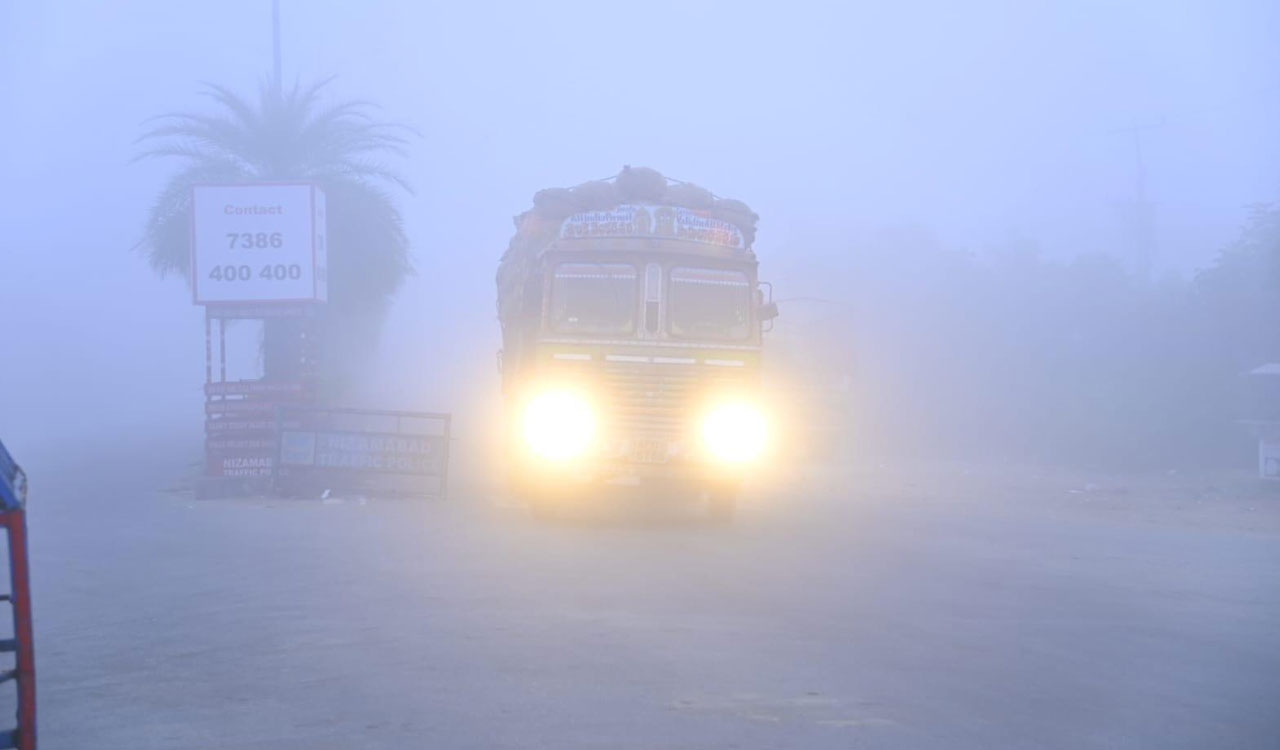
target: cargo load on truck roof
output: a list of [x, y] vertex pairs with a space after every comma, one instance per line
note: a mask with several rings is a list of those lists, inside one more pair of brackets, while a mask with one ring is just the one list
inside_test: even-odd
[[742, 201], [718, 197], [708, 190], [691, 183], [669, 179], [652, 168], [625, 166], [615, 177], [587, 182], [572, 188], [547, 188], [533, 195], [533, 207], [513, 218], [517, 230], [500, 262], [497, 277], [499, 317], [505, 319], [518, 304], [525, 276], [538, 254], [559, 240], [651, 239], [711, 248], [740, 258], [754, 258], [753, 246], [758, 216]]

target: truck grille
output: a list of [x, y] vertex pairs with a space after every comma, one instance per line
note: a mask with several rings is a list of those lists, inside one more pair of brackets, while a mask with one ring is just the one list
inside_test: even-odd
[[670, 438], [683, 437], [702, 402], [717, 392], [743, 387], [748, 373], [742, 369], [699, 365], [604, 362], [601, 373], [601, 393], [605, 401], [605, 427], [617, 436], [636, 436]]

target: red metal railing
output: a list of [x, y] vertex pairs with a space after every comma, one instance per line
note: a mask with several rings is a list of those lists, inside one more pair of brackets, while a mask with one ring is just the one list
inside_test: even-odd
[[25, 506], [26, 492], [26, 477], [0, 441], [0, 522], [7, 534], [11, 584], [10, 593], [0, 595], [0, 602], [8, 602], [13, 609], [13, 638], [0, 641], [0, 652], [12, 652], [15, 656], [13, 669], [0, 671], [0, 682], [15, 682], [18, 692], [16, 729], [0, 732], [0, 748], [17, 748], [21, 750], [36, 750], [36, 701], [32, 610], [29, 571]]
[[0, 673], [0, 681], [15, 681], [18, 690], [17, 713], [17, 727], [8, 733], [8, 743], [0, 746], [31, 750], [36, 749], [36, 702], [32, 611], [28, 563], [25, 508], [0, 511], [0, 523], [8, 533], [11, 594], [0, 596], [0, 600], [8, 600], [13, 609], [14, 638], [0, 642], [0, 651], [12, 651], [15, 655], [14, 669]]

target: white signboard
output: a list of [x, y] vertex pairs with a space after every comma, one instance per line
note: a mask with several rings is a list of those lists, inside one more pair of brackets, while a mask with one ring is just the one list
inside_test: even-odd
[[195, 304], [278, 301], [325, 301], [327, 297], [325, 194], [311, 184], [247, 184], [243, 185], [196, 185], [192, 197], [192, 283]]

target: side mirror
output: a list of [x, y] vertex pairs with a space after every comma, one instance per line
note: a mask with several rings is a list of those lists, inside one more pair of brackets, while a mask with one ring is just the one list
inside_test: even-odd
[[779, 309], [776, 302], [770, 301], [760, 305], [758, 309], [758, 313], [761, 321], [769, 321], [775, 319], [779, 314]]

